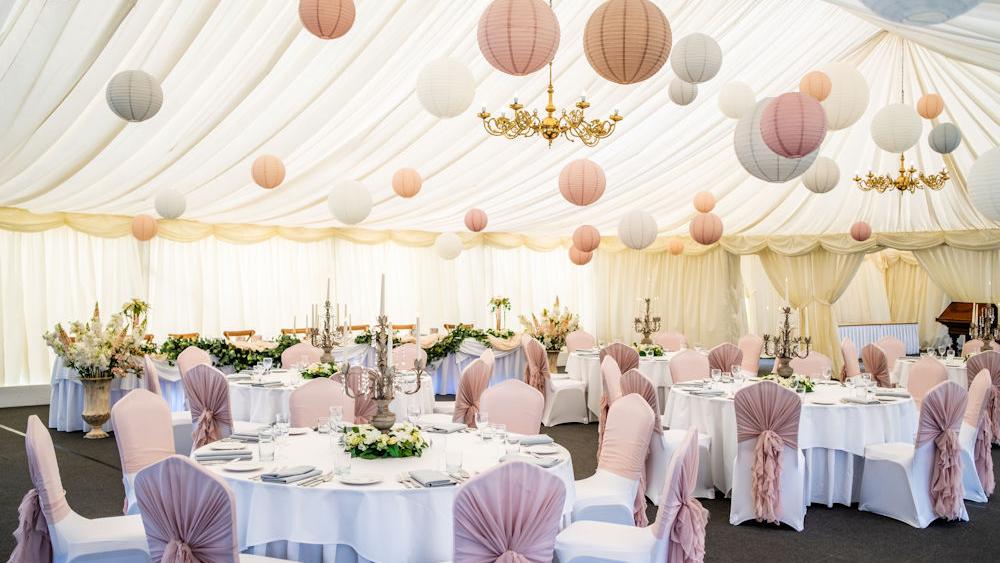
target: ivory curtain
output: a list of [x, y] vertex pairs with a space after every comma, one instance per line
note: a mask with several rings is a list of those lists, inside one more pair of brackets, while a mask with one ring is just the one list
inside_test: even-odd
[[911, 253], [886, 250], [871, 256], [883, 272], [892, 322], [919, 322], [920, 342], [925, 345], [947, 333], [946, 327], [938, 323], [935, 319], [952, 300], [928, 275], [927, 270], [920, 265]]
[[995, 303], [1000, 300], [1000, 283], [992, 283], [1000, 280], [1000, 250], [973, 250], [945, 247], [914, 250], [913, 255], [934, 282], [955, 301], [971, 301]]

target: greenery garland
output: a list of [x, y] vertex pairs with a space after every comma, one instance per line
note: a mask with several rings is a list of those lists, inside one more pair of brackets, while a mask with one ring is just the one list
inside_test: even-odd
[[169, 338], [160, 346], [159, 351], [171, 363], [175, 362], [178, 355], [189, 346], [195, 346], [207, 352], [211, 355], [216, 366], [232, 366], [235, 370], [239, 371], [252, 367], [266, 358], [272, 358], [276, 365], [280, 365], [280, 358], [283, 351], [300, 341], [294, 336], [283, 334], [276, 339], [277, 347], [267, 350], [249, 350], [235, 347], [226, 338], [203, 338], [191, 339]]

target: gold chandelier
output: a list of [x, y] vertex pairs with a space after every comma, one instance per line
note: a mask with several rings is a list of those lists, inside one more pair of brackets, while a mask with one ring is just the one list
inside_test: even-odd
[[862, 191], [869, 191], [874, 190], [882, 193], [892, 190], [897, 190], [901, 193], [908, 191], [912, 193], [925, 187], [935, 191], [942, 189], [949, 178], [947, 169], [942, 169], [938, 174], [926, 175], [912, 166], [907, 169], [905, 162], [905, 156], [901, 153], [900, 158], [899, 176], [895, 177], [888, 175], [877, 176], [870, 170], [865, 177], [855, 176], [853, 179]]
[[594, 119], [588, 122], [585, 116], [585, 110], [591, 106], [583, 95], [575, 105], [576, 109], [570, 111], [562, 110], [559, 118], [554, 114], [557, 110], [553, 102], [552, 63], [549, 63], [548, 103], [545, 107], [546, 117], [541, 117], [536, 109], [529, 113], [519, 102], [517, 96], [508, 106], [513, 112], [513, 117], [508, 117], [505, 113], [493, 118], [484, 105], [478, 116], [483, 122], [484, 127], [489, 134], [514, 139], [521, 137], [531, 137], [537, 134], [548, 141], [550, 148], [554, 140], [561, 136], [571, 141], [577, 138], [589, 147], [595, 146], [600, 140], [614, 133], [616, 124], [624, 118], [616, 109], [608, 120]]

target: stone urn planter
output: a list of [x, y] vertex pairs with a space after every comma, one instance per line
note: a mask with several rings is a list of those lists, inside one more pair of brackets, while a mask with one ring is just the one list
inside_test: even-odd
[[560, 350], [547, 350], [547, 356], [549, 371], [551, 373], [558, 373], [557, 363], [560, 352]]
[[110, 419], [110, 391], [113, 378], [109, 377], [97, 378], [80, 378], [80, 379], [83, 386], [84, 394], [84, 402], [82, 416], [83, 421], [91, 427], [84, 438], [91, 439], [100, 439], [107, 438], [108, 434], [102, 429], [103, 424]]

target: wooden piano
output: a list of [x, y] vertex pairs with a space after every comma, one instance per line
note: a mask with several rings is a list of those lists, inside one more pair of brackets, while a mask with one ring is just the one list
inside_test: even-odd
[[[968, 336], [972, 315], [973, 303], [969, 302], [952, 302], [935, 320], [948, 328], [948, 334], [952, 339], [956, 339], [962, 335]], [[980, 310], [990, 307], [997, 309], [995, 305], [980, 303], [979, 306]]]

